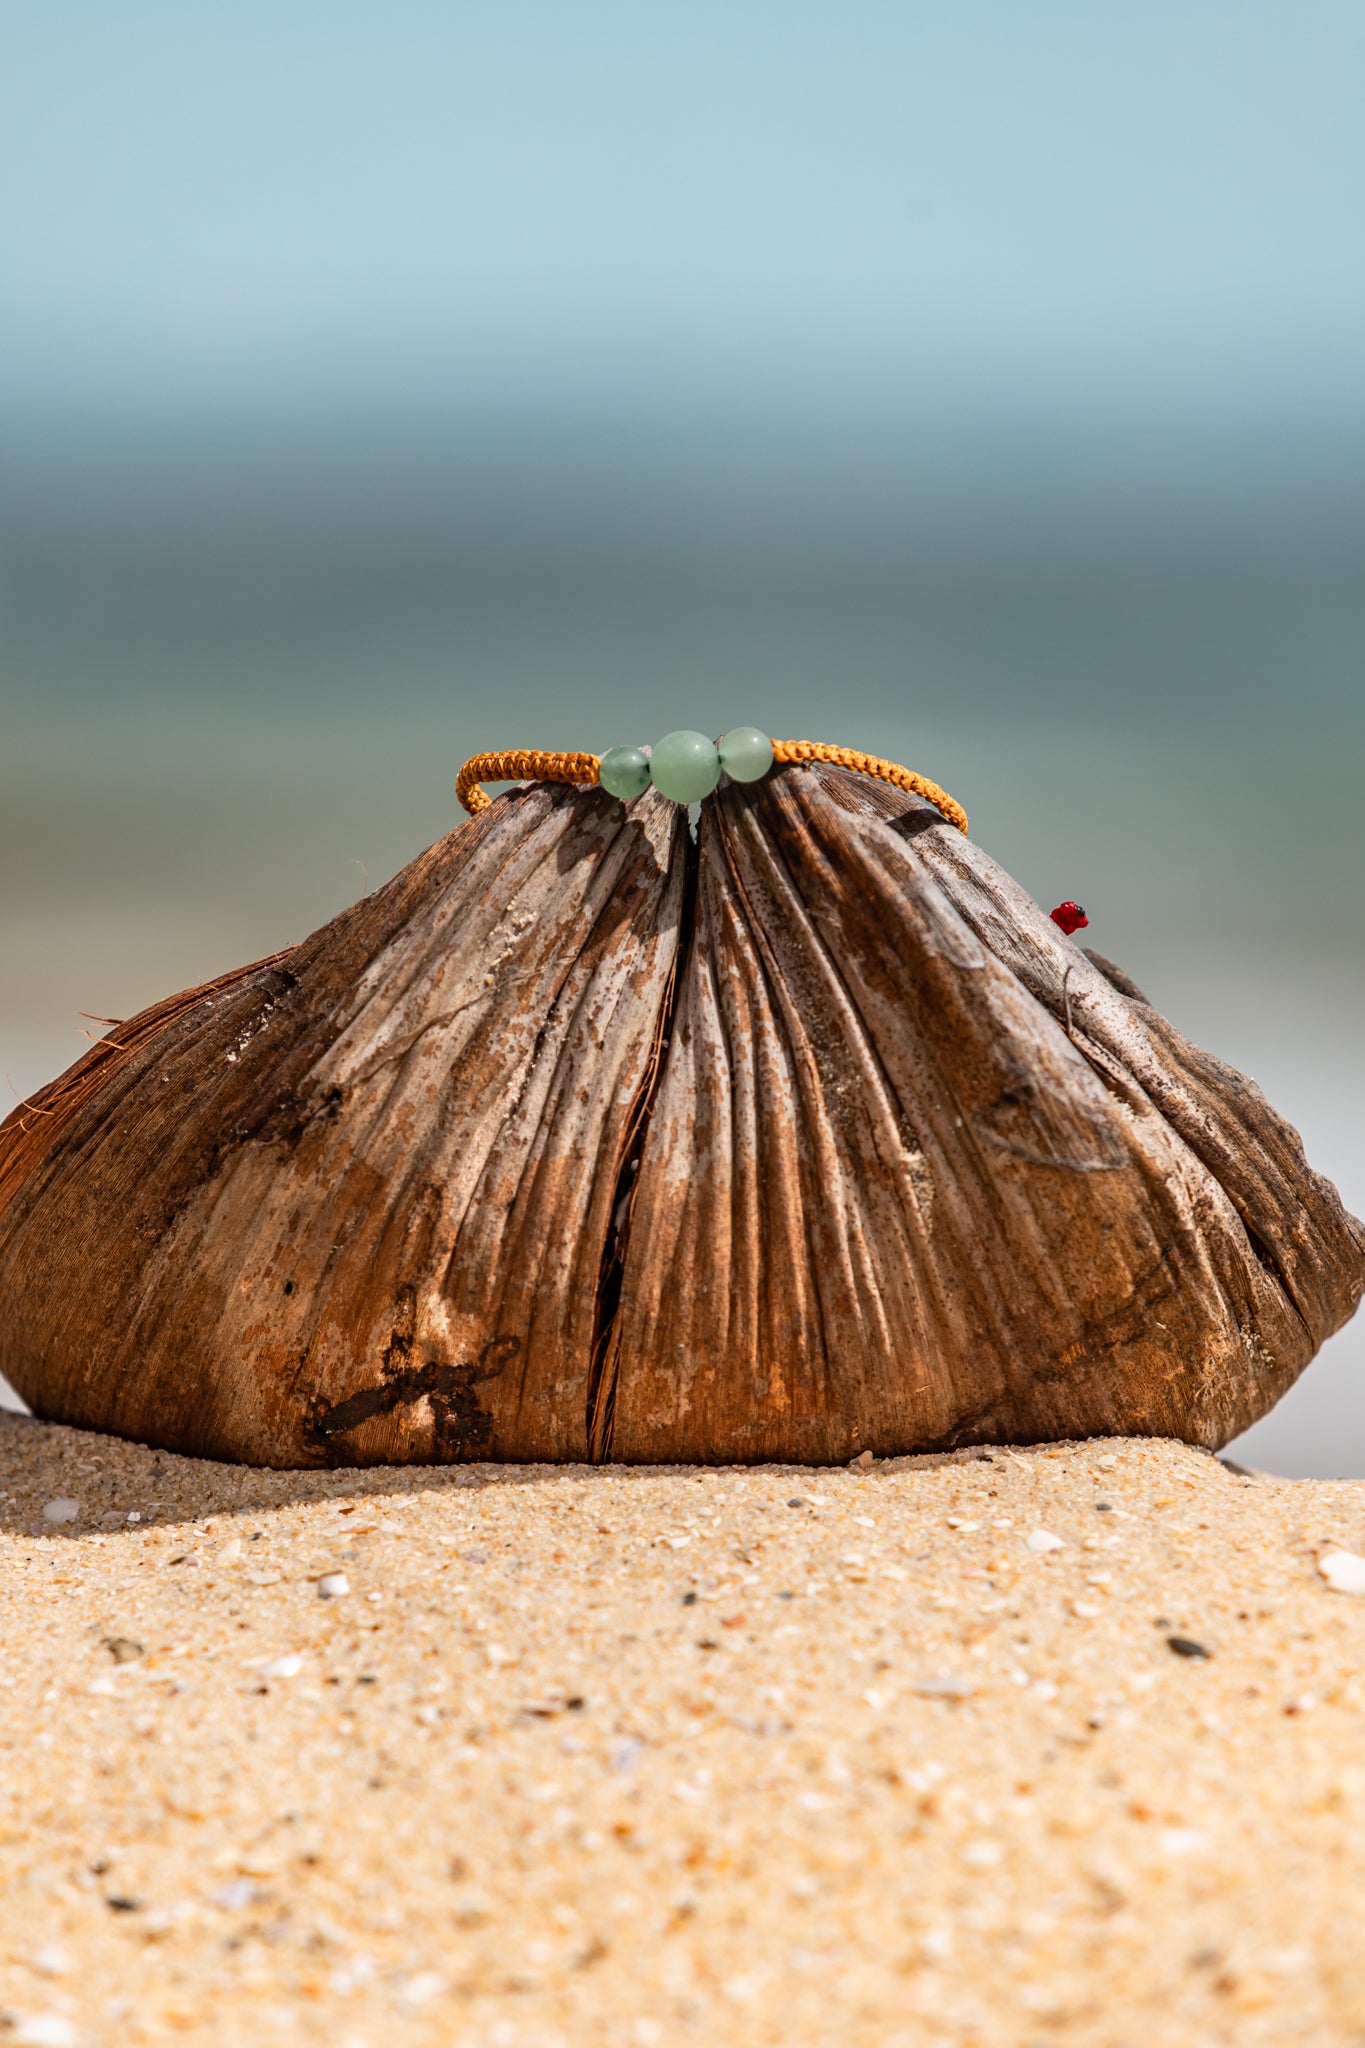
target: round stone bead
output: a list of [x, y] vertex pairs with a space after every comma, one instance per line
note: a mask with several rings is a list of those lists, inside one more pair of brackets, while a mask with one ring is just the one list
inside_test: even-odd
[[742, 725], [726, 733], [717, 744], [722, 769], [736, 782], [747, 783], [762, 779], [773, 765], [774, 751], [771, 739], [755, 727]]
[[720, 759], [714, 743], [703, 734], [693, 731], [680, 731], [665, 736], [653, 748], [649, 765], [652, 782], [663, 796], [681, 804], [699, 801], [713, 791], [720, 776]]
[[648, 757], [640, 749], [619, 747], [610, 750], [601, 757], [599, 764], [599, 783], [611, 795], [627, 803], [640, 796], [650, 784], [650, 765]]

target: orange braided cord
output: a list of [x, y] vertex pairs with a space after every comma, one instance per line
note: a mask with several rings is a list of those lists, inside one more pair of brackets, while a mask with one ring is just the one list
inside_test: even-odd
[[773, 739], [774, 762], [781, 763], [825, 762], [887, 781], [925, 799], [937, 808], [948, 821], [964, 834], [969, 830], [967, 814], [954, 798], [930, 779], [892, 762], [857, 751], [828, 744]]
[[594, 785], [598, 782], [599, 757], [593, 754], [531, 750], [515, 750], [479, 754], [467, 760], [460, 769], [456, 783], [456, 795], [463, 808], [473, 816], [488, 806], [492, 800], [480, 785], [483, 779], [491, 781], [551, 781]]
[[[488, 806], [491, 800], [481, 785], [482, 781], [530, 780], [596, 784], [599, 776], [599, 757], [594, 754], [514, 750], [476, 755], [463, 763], [456, 781], [456, 796], [465, 810], [473, 816]], [[964, 834], [968, 831], [968, 816], [956, 800], [932, 780], [892, 762], [861, 752], [824, 743], [773, 740], [774, 763], [825, 762], [886, 781], [924, 799], [936, 807], [946, 819]]]

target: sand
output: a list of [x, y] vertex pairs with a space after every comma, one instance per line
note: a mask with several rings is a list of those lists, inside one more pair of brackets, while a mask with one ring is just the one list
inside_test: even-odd
[[[747, 2042], [882, 2047], [1365, 2042], [1365, 1599], [1330, 1591], [1316, 1566], [1328, 1550], [1365, 1551], [1365, 1485], [1248, 1478], [1185, 1446], [1125, 1440], [874, 1465], [869, 1471], [525, 1468], [276, 1474], [204, 1464], [5, 1416], [0, 1431], [0, 2044], [327, 2042], [341, 2048], [563, 2048]], [[78, 1520], [44, 1521], [57, 1500], [79, 1503]]]

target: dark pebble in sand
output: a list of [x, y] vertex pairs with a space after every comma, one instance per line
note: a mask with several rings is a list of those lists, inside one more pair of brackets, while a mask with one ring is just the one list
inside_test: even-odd
[[1168, 1646], [1173, 1653], [1183, 1658], [1198, 1659], [1207, 1659], [1212, 1654], [1206, 1646], [1195, 1640], [1171, 1634], [1167, 1639]]

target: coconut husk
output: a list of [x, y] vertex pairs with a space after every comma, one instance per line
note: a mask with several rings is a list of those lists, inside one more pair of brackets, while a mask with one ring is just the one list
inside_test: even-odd
[[513, 790], [300, 946], [134, 1018], [0, 1127], [0, 1367], [38, 1414], [183, 1451], [274, 1466], [458, 1460], [827, 1461], [994, 1442], [1149, 1432], [1218, 1447], [1270, 1408], [1360, 1299], [1365, 1235], [1253, 1083], [1189, 1044], [1113, 964], [1074, 945], [997, 865], [920, 800], [832, 767], [785, 766], [757, 785], [723, 785], [703, 806], [695, 845], [684, 812], [651, 792], [626, 809], [599, 789], [545, 785]]

